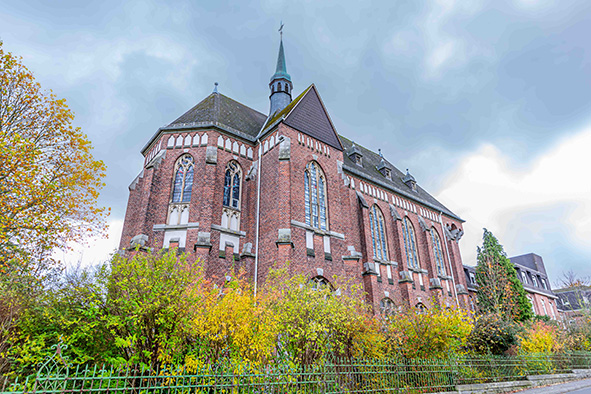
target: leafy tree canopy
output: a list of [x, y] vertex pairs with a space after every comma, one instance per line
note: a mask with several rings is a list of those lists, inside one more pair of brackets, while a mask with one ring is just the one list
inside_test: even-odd
[[519, 321], [527, 321], [533, 317], [532, 306], [512, 264], [495, 236], [485, 228], [484, 230], [482, 247], [478, 247], [477, 254], [476, 280], [479, 286], [478, 295], [478, 306], [481, 313], [490, 313], [499, 315], [508, 320]]
[[68, 242], [84, 240], [86, 233], [96, 235], [104, 231], [106, 210], [97, 205], [98, 193], [104, 185], [102, 181], [106, 168], [103, 162], [94, 159], [90, 142], [81, 129], [72, 125], [74, 116], [64, 99], [59, 99], [52, 93], [43, 91], [31, 72], [23, 65], [21, 59], [4, 50], [0, 41], [0, 164], [0, 257], [0, 270], [7, 273], [9, 264], [12, 272], [22, 269], [31, 270], [32, 264], [51, 261], [51, 251], [56, 247], [66, 247]]

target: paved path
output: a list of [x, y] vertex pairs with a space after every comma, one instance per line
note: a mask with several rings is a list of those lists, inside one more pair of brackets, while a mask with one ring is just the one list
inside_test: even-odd
[[591, 379], [585, 379], [561, 384], [520, 391], [519, 394], [560, 394], [564, 393], [579, 394], [591, 394]]

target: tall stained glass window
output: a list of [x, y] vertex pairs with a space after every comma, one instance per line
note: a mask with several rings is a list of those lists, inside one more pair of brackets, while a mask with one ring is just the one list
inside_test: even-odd
[[414, 229], [408, 217], [405, 217], [403, 223], [403, 235], [405, 247], [405, 251], [409, 267], [418, 269], [419, 265], [417, 249], [416, 240]]
[[369, 214], [373, 248], [375, 258], [384, 260], [388, 260], [387, 246], [386, 242], [385, 231], [385, 225], [383, 216], [380, 210], [375, 203], [371, 208]]
[[193, 183], [194, 167], [194, 161], [192, 155], [182, 155], [177, 161], [175, 165], [175, 171], [173, 188], [172, 199], [172, 203], [186, 202], [190, 202]]
[[445, 269], [443, 256], [441, 243], [440, 238], [438, 234], [434, 228], [431, 228], [430, 232], [431, 234], [433, 246], [433, 250], [436, 262], [437, 270], [439, 275], [445, 275]]
[[326, 195], [326, 183], [324, 175], [318, 164], [314, 162], [310, 162], [306, 167], [304, 175], [305, 201], [305, 206], [306, 224], [319, 229], [325, 230], [328, 229]]
[[241, 177], [242, 173], [239, 164], [233, 161], [232, 161], [227, 164], [224, 180], [224, 184], [223, 205], [231, 208], [240, 209], [241, 181]]

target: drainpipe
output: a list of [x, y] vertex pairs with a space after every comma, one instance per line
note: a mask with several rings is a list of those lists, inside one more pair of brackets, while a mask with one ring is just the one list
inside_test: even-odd
[[258, 140], [259, 144], [257, 171], [257, 203], [256, 208], [257, 212], [256, 223], [256, 233], [255, 238], [256, 242], [255, 249], [255, 258], [254, 281], [254, 298], [257, 294], [258, 278], [258, 271], [259, 249], [259, 234], [260, 212], [260, 199], [261, 177], [262, 173], [261, 168], [262, 159], [261, 161], [262, 152], [260, 149], [260, 140]]
[[259, 249], [259, 238], [260, 216], [260, 191], [261, 187], [262, 167], [261, 169], [262, 161], [261, 159], [262, 155], [261, 142], [260, 137], [263, 130], [272, 115], [269, 115], [260, 130], [257, 136], [258, 148], [257, 181], [257, 202], [256, 209], [257, 213], [256, 220], [256, 232], [255, 239], [256, 243], [255, 248], [255, 258], [254, 281], [254, 298], [257, 294], [258, 280], [258, 271]]
[[447, 243], [447, 235], [445, 234], [445, 230], [443, 227], [444, 225], [442, 219], [442, 211], [440, 211], [439, 218], [439, 222], [442, 227], [443, 234], [446, 241], [444, 244], [446, 250], [446, 254], [448, 259], [448, 263], [452, 280], [453, 288], [457, 306], [459, 307], [459, 302], [456, 285], [455, 279], [453, 271], [453, 268], [451, 264], [451, 260], [449, 251]]

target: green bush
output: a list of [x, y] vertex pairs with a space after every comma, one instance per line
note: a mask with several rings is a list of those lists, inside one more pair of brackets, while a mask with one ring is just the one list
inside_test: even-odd
[[514, 322], [508, 321], [499, 315], [493, 314], [486, 314], [478, 317], [472, 331], [468, 337], [467, 346], [471, 352], [479, 354], [485, 354], [502, 355], [507, 353], [510, 348], [518, 343], [518, 335], [521, 331], [520, 326]]

